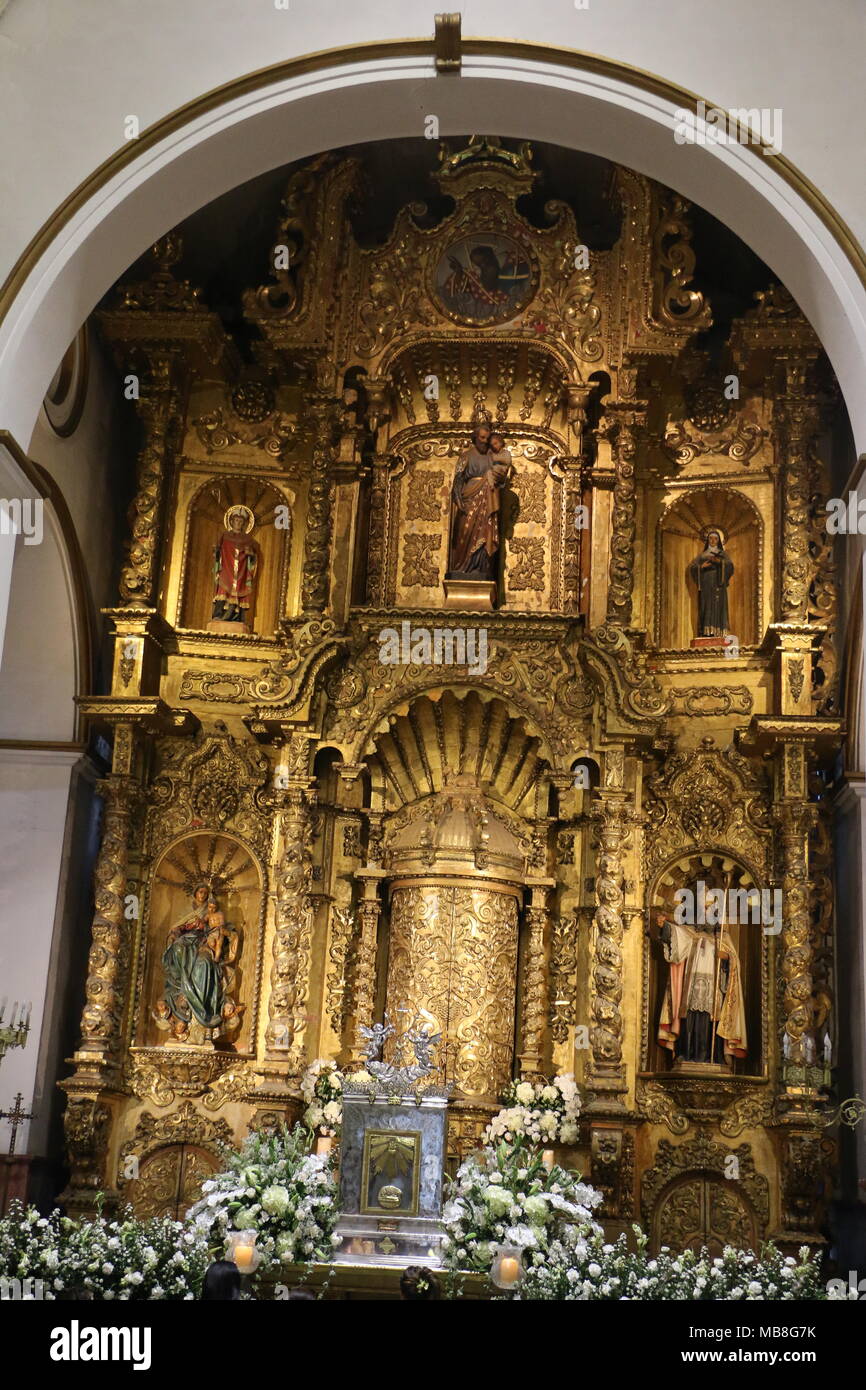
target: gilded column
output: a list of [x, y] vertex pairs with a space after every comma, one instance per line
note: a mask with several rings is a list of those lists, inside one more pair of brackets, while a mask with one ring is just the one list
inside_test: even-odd
[[389, 460], [387, 455], [377, 454], [373, 461], [370, 495], [367, 566], [367, 602], [372, 606], [384, 605], [385, 583], [384, 569], [387, 487]]
[[122, 599], [134, 607], [152, 606], [155, 594], [159, 538], [159, 524], [162, 513], [166, 478], [171, 457], [175, 445], [178, 417], [178, 395], [174, 378], [175, 364], [171, 354], [150, 357], [138, 404], [138, 412], [144, 427], [145, 437], [138, 461], [137, 490], [129, 511], [131, 534], [128, 558], [122, 569], [119, 587]]
[[130, 822], [139, 791], [138, 782], [131, 776], [112, 776], [97, 784], [96, 790], [104, 800], [102, 838], [94, 872], [95, 898], [84, 1005], [80, 1025], [81, 1036], [76, 1058], [78, 1069], [103, 1071], [115, 1067], [124, 1009], [124, 976], [128, 955], [129, 922], [125, 913]]
[[363, 1064], [365, 1041], [360, 1032], [361, 1027], [369, 1027], [373, 1025], [376, 1000], [378, 935], [381, 906], [379, 895], [379, 873], [373, 870], [374, 877], [369, 877], [369, 871], [360, 870], [358, 875], [363, 885], [363, 896], [357, 907], [358, 931], [354, 947], [352, 964], [349, 1048], [351, 1067], [357, 1067]]
[[640, 432], [646, 420], [645, 403], [623, 401], [608, 408], [608, 430], [612, 435], [612, 448], [615, 470], [608, 584], [607, 621], [626, 627], [632, 622], [636, 521], [635, 463]]
[[804, 622], [808, 620], [809, 592], [812, 574], [810, 500], [810, 490], [812, 467], [810, 452], [818, 426], [817, 404], [808, 387], [809, 359], [801, 357], [784, 359], [786, 391], [781, 403], [785, 459], [782, 477], [782, 572], [781, 599], [782, 619], [786, 622]]
[[521, 1078], [529, 1080], [539, 1080], [543, 1075], [547, 990], [547, 970], [545, 952], [545, 938], [548, 927], [549, 915], [545, 901], [546, 891], [533, 888], [532, 903], [525, 909], [524, 918], [526, 929], [522, 986], [522, 1050], [520, 1054]]
[[[783, 1024], [783, 1062], [790, 1067], [803, 1067], [807, 1061], [804, 1038], [811, 1033], [813, 1018], [813, 996], [810, 891], [808, 856], [809, 837], [815, 818], [815, 809], [804, 802], [783, 803], [778, 809], [778, 818], [781, 831], [783, 872], [783, 913], [781, 973]], [[789, 751], [802, 758], [802, 748], [789, 744]]]
[[335, 461], [335, 449], [342, 412], [342, 403], [322, 393], [314, 398], [311, 409], [314, 425], [314, 440], [307, 517], [302, 582], [302, 606], [305, 614], [321, 613], [326, 609], [329, 595], [328, 569], [332, 520], [333, 468]]
[[73, 1058], [75, 1073], [60, 1084], [68, 1096], [63, 1120], [70, 1179], [61, 1199], [69, 1214], [91, 1214], [101, 1199], [109, 1209], [117, 1199], [113, 1175], [106, 1168], [112, 1117], [111, 1100], [119, 1085], [122, 1062], [120, 1056], [133, 915], [126, 912], [127, 882], [132, 821], [141, 789], [133, 770], [135, 751], [134, 730], [126, 723], [114, 728], [113, 774], [95, 785], [103, 801], [101, 840], [94, 871], [94, 910], [79, 1044]]
[[599, 793], [594, 817], [597, 823], [598, 856], [595, 883], [596, 908], [593, 919], [591, 983], [590, 1059], [587, 1077], [588, 1086], [595, 1096], [596, 1106], [604, 1106], [606, 1095], [619, 1107], [618, 1094], [626, 1090], [625, 1071], [622, 1059], [623, 1024], [621, 1006], [623, 987], [623, 961], [622, 957], [624, 886], [623, 849], [628, 833], [628, 810], [625, 793]]
[[269, 1060], [289, 1061], [293, 1066], [299, 1062], [295, 1040], [300, 1029], [308, 992], [313, 915], [312, 894], [312, 827], [308, 792], [294, 786], [285, 795], [286, 810], [280, 816], [284, 850], [276, 876], [275, 912], [276, 918], [268, 1009], [269, 1019], [266, 1031], [266, 1043]]

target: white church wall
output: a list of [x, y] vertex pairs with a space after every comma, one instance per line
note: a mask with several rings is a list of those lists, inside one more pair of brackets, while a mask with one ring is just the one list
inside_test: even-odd
[[[156, 145], [134, 156], [105, 183], [97, 178], [70, 221], [46, 231], [41, 257], [0, 326], [0, 421], [20, 439], [28, 437], [54, 364], [103, 291], [150, 242], [204, 202], [261, 171], [335, 144], [420, 132], [429, 113], [439, 116], [442, 134], [485, 128], [575, 146], [630, 164], [678, 189], [720, 216], [760, 254], [793, 291], [824, 341], [839, 377], [859, 441], [866, 447], [866, 289], [835, 233], [765, 155], [741, 146], [705, 148], [675, 144], [676, 106], [664, 94], [608, 73], [570, 67], [525, 54], [467, 54], [461, 79], [434, 77], [430, 54], [369, 57], [359, 50], [355, 67], [274, 76], [272, 87], [252, 86], [184, 119]], [[134, 151], [138, 133], [211, 88], [297, 54], [391, 37], [430, 35], [433, 14], [416, 3], [349, 8], [332, 2], [302, 10], [192, 0], [181, 9], [161, 0], [146, 8], [92, 0], [60, 18], [48, 4], [11, 7], [0, 22], [0, 63], [8, 53], [9, 143], [22, 153], [8, 171], [17, 188], [1, 256], [11, 265], [41, 221], [107, 156]], [[532, 11], [532, 39], [630, 62], [724, 105], [782, 111], [783, 152], [833, 200], [856, 234], [864, 228], [864, 192], [857, 177], [862, 22], [845, 0], [820, 6], [776, 0], [757, 9], [749, 0], [699, 9], [680, 0], [659, 13], [636, 0], [607, 0], [585, 10], [551, 2]], [[520, 37], [529, 22], [522, 5], [478, 3], [464, 11], [464, 33]]]
[[[49, 1151], [62, 1101], [55, 1084], [76, 1041], [89, 933], [89, 887], [92, 846], [94, 774], [77, 739], [74, 698], [80, 687], [90, 688], [89, 652], [79, 649], [82, 607], [104, 607], [116, 599], [115, 519], [112, 506], [122, 448], [120, 392], [96, 339], [90, 342], [88, 388], [78, 426], [68, 438], [56, 435], [42, 412], [29, 445], [28, 457], [52, 476], [64, 497], [87, 578], [84, 593], [73, 582], [70, 536], [50, 503], [45, 504], [42, 542], [29, 546], [19, 537], [12, 573], [6, 637], [0, 668], [0, 846], [5, 870], [0, 878], [0, 995], [32, 1002], [31, 1032], [25, 1048], [10, 1052], [0, 1067], [0, 1108], [8, 1109], [19, 1090], [37, 1118], [18, 1135], [17, 1150], [41, 1157]], [[8, 1146], [0, 1126], [0, 1152]]]

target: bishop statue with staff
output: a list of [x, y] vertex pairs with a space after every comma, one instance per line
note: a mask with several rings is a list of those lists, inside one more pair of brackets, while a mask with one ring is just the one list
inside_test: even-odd
[[747, 1039], [740, 962], [736, 939], [740, 929], [721, 920], [694, 925], [672, 921], [659, 911], [656, 918], [665, 959], [669, 967], [658, 1025], [658, 1042], [679, 1060], [696, 1063], [726, 1063], [731, 1067], [735, 1058], [744, 1059], [747, 1054]]

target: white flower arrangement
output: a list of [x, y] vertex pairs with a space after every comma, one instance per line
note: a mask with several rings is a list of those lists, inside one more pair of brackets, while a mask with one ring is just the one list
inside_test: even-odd
[[513, 1143], [501, 1142], [474, 1152], [459, 1168], [443, 1212], [446, 1240], [444, 1247], [445, 1261], [454, 1269], [489, 1271], [499, 1243], [520, 1247], [527, 1262], [543, 1262], [551, 1252], [571, 1249], [602, 1233], [592, 1216], [602, 1196], [572, 1173], [554, 1165], [549, 1171], [521, 1135]]
[[301, 1081], [301, 1092], [306, 1105], [303, 1121], [314, 1134], [325, 1137], [332, 1137], [339, 1134], [342, 1121], [342, 1106], [343, 1074], [332, 1060], [320, 1058], [311, 1063], [305, 1071]]
[[577, 1142], [578, 1132], [577, 1122], [581, 1111], [581, 1098], [572, 1073], [557, 1075], [551, 1082], [512, 1081], [502, 1097], [503, 1107], [492, 1120], [485, 1133], [485, 1143], [496, 1143], [503, 1140], [508, 1144], [522, 1137], [531, 1143], [544, 1145], [556, 1143], [573, 1144]]
[[47, 1219], [37, 1211], [13, 1201], [6, 1216], [0, 1219], [0, 1276], [42, 1280], [44, 1298], [49, 1301], [67, 1297], [122, 1301], [155, 1300], [182, 1301], [197, 1298], [210, 1257], [203, 1233], [165, 1217], [140, 1222], [130, 1216], [114, 1220], [97, 1219], [76, 1221], [55, 1210]]
[[720, 1256], [712, 1257], [706, 1249], [676, 1253], [665, 1247], [652, 1259], [647, 1254], [648, 1238], [639, 1226], [633, 1226], [636, 1248], [630, 1251], [625, 1234], [612, 1244], [597, 1235], [579, 1244], [551, 1246], [543, 1262], [531, 1262], [515, 1296], [524, 1301], [548, 1300], [563, 1301], [695, 1301], [789, 1301], [827, 1298], [826, 1286], [820, 1280], [819, 1255], [802, 1246], [797, 1259], [786, 1255], [768, 1243], [759, 1254], [726, 1246]]
[[227, 1234], [234, 1231], [254, 1230], [258, 1233], [257, 1248], [263, 1256], [262, 1271], [274, 1263], [300, 1263], [329, 1257], [333, 1249], [331, 1238], [337, 1215], [337, 1193], [330, 1157], [308, 1153], [308, 1132], [300, 1125], [290, 1131], [284, 1124], [273, 1132], [253, 1132], [246, 1137], [240, 1151], [228, 1151], [226, 1170], [202, 1184], [202, 1198], [188, 1212], [187, 1221], [205, 1237], [213, 1258], [223, 1258]]

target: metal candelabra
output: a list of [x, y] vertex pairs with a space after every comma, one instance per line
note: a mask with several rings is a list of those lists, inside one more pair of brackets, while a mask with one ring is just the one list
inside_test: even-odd
[[0, 1062], [8, 1049], [25, 1046], [29, 1031], [32, 1004], [21, 1004], [19, 1014], [19, 1006], [17, 1002], [13, 1004], [11, 1016], [8, 1024], [4, 1024], [4, 1018], [8, 999], [4, 997], [0, 1005]]

